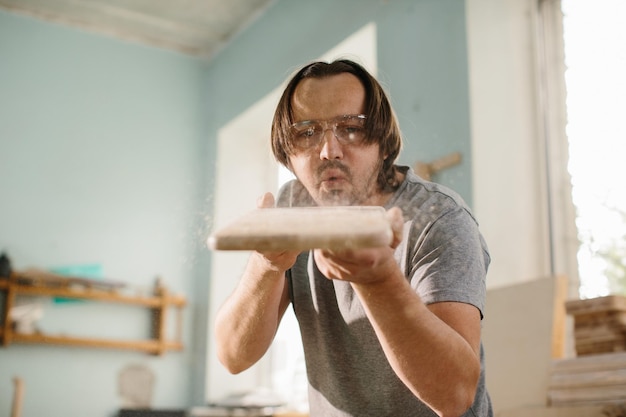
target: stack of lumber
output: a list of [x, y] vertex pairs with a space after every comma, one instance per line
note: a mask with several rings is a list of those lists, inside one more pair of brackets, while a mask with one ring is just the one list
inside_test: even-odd
[[550, 377], [548, 391], [549, 406], [558, 406], [609, 405], [621, 407], [626, 401], [626, 352], [621, 352], [586, 356], [569, 359], [558, 360], [553, 362]]
[[588, 355], [612, 352], [619, 352], [626, 351], [626, 297], [617, 295], [581, 300], [566, 301], [566, 312], [574, 317], [574, 334], [576, 351], [578, 356]]

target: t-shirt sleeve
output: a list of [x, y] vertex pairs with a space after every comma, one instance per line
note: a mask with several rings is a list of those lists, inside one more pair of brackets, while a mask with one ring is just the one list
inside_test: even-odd
[[409, 241], [412, 255], [409, 261], [409, 277], [412, 286], [426, 304], [448, 301], [461, 302], [473, 305], [479, 309], [482, 317], [484, 311], [486, 292], [486, 274], [490, 260], [484, 240], [473, 217], [461, 206], [447, 212], [429, 224], [413, 224]]

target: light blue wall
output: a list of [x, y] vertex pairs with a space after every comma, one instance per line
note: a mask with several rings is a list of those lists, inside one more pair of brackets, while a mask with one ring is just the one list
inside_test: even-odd
[[418, 161], [428, 161], [459, 150], [463, 155], [463, 164], [442, 173], [436, 180], [455, 189], [471, 204], [471, 158], [464, 0], [344, 0], [340, 2], [332, 0], [307, 1], [303, 0], [278, 0], [259, 20], [240, 36], [212, 62], [207, 75], [211, 97], [220, 97], [219, 105], [212, 107], [211, 126], [216, 130], [275, 88], [300, 66], [319, 57], [369, 22], [376, 23], [379, 78], [389, 93], [405, 137], [404, 150], [398, 162], [412, 166]]
[[[153, 404], [163, 407], [187, 406], [197, 391], [192, 383], [194, 365], [194, 352], [205, 348], [194, 344], [190, 335], [205, 332], [206, 320], [194, 321], [195, 316], [206, 316], [206, 296], [194, 284], [197, 265], [204, 261], [198, 254], [205, 187], [206, 151], [204, 64], [198, 60], [168, 52], [134, 45], [0, 11], [0, 249], [8, 252], [16, 269], [31, 267], [46, 268], [87, 263], [100, 265], [105, 277], [125, 281], [134, 287], [151, 287], [158, 274], [169, 289], [191, 299], [183, 315], [185, 350], [156, 357], [137, 352], [16, 344], [0, 349], [0, 416], [9, 416], [14, 374], [26, 381], [23, 416], [112, 416], [120, 404], [117, 391], [117, 372], [130, 363], [149, 365], [157, 377]], [[150, 316], [142, 309], [93, 302], [89, 303], [47, 304], [42, 325], [93, 337], [112, 335], [133, 339], [149, 337]]]

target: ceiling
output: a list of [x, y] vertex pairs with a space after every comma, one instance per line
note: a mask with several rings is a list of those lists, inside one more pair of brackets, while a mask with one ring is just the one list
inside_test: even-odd
[[26, 14], [36, 18], [134, 42], [175, 51], [185, 54], [210, 59], [238, 33], [245, 28], [269, 6], [272, 0], [87, 0], [0, 0], [0, 7], [11, 12]]

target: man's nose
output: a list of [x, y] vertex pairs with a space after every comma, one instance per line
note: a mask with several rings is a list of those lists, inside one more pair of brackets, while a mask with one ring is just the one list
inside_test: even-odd
[[333, 129], [329, 127], [324, 130], [322, 140], [322, 147], [320, 151], [320, 159], [325, 159], [329, 160], [336, 159], [340, 159], [343, 157], [342, 146], [336, 136]]

